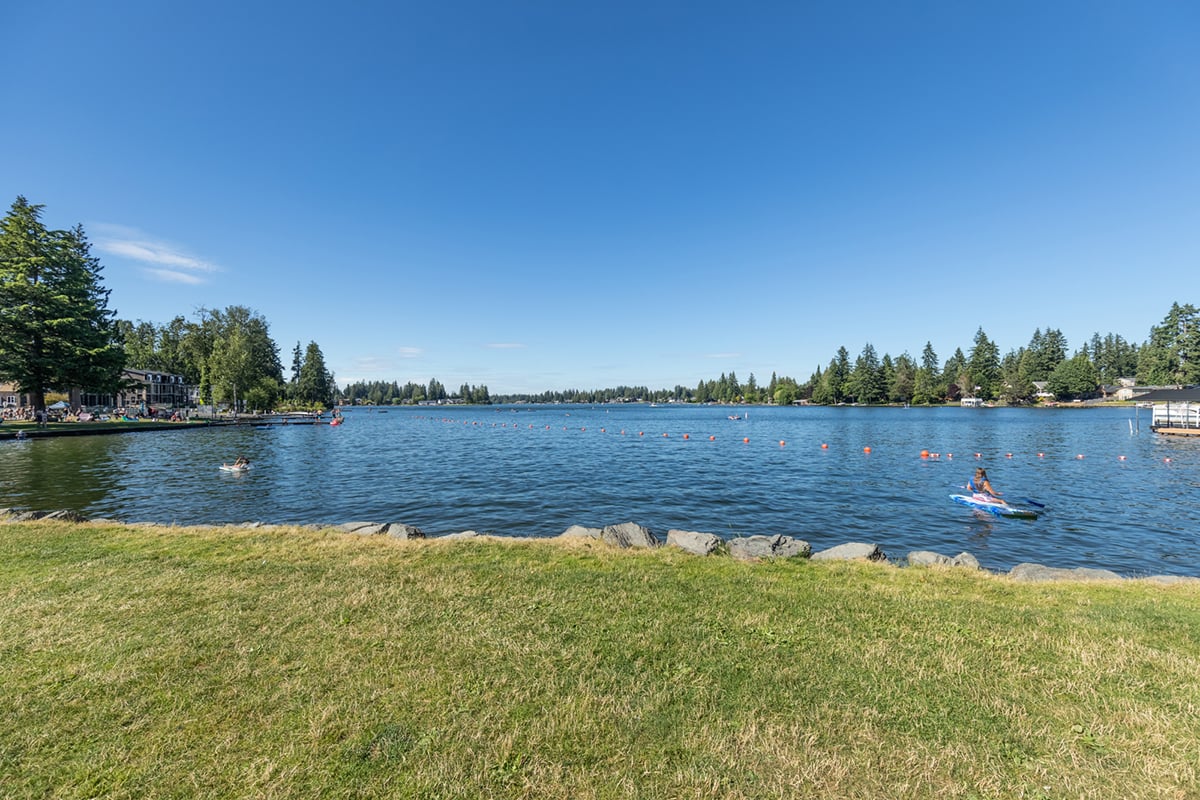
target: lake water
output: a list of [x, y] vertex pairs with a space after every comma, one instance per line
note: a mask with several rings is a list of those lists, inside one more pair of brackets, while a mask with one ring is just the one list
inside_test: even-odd
[[[1200, 441], [1151, 434], [1148, 413], [1128, 407], [1044, 410], [1027, 409], [750, 407], [747, 420], [727, 419], [748, 409], [724, 407], [619, 405], [350, 409], [345, 424], [230, 428], [0, 442], [0, 506], [76, 510], [88, 516], [183, 524], [261, 521], [281, 523], [406, 522], [434, 535], [470, 529], [502, 535], [555, 536], [574, 523], [594, 527], [634, 520], [663, 537], [673, 527], [730, 536], [780, 533], [806, 539], [816, 550], [849, 541], [877, 542], [894, 559], [918, 549], [974, 553], [986, 568], [1002, 570], [1023, 561], [1114, 569], [1122, 574], [1200, 574]], [[1015, 502], [1027, 497], [1047, 505], [1037, 521], [983, 517], [949, 500], [979, 465], [987, 467], [994, 486]], [[217, 467], [240, 453], [253, 460], [246, 474], [223, 473]], [[941, 456], [922, 460], [922, 449]]]

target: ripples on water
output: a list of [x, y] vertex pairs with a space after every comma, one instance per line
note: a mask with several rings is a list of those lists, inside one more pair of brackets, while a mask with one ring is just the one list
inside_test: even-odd
[[[1200, 574], [1200, 515], [1197, 511], [1200, 442], [1150, 434], [1148, 412], [1141, 411], [1141, 433], [1131, 435], [1132, 408], [1042, 410], [934, 408], [752, 408], [747, 420], [731, 421], [723, 407], [540, 406], [353, 409], [341, 428], [319, 425], [227, 428], [0, 443], [0, 506], [74, 509], [91, 516], [169, 523], [404, 521], [434, 534], [470, 529], [506, 535], [554, 536], [572, 524], [595, 526], [634, 520], [663, 535], [670, 528], [710, 531], [725, 536], [781, 533], [805, 538], [817, 549], [852, 540], [877, 542], [894, 557], [915, 549], [975, 553], [988, 568], [1006, 569], [1021, 561], [1112, 568], [1124, 574]], [[979, 462], [987, 467], [995, 485], [1015, 501], [1028, 496], [1049, 506], [1036, 522], [983, 518], [949, 501], [948, 494], [959, 491]], [[216, 468], [242, 453], [255, 464], [247, 474], [228, 474]], [[921, 460], [923, 448], [942, 456]]]

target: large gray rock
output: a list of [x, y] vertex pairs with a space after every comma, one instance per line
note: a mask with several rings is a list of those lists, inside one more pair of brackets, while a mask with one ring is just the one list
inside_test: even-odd
[[913, 551], [908, 554], [907, 559], [910, 566], [930, 566], [939, 565], [980, 569], [979, 561], [970, 553], [964, 552], [952, 558], [932, 551]]
[[389, 527], [386, 523], [382, 524], [373, 522], [360, 521], [358, 522], [350, 522], [344, 523], [338, 526], [338, 530], [359, 535], [372, 535], [381, 534], [387, 532]]
[[846, 543], [814, 553], [811, 557], [813, 561], [842, 560], [858, 560], [863, 559], [871, 561], [881, 561], [886, 559], [886, 555], [882, 552], [876, 544], [858, 543]]
[[774, 536], [758, 535], [731, 539], [728, 543], [731, 557], [740, 560], [748, 560], [766, 558], [779, 558], [808, 557], [811, 553], [811, 545], [806, 541], [779, 534]]
[[606, 526], [603, 530], [601, 538], [608, 544], [624, 548], [652, 548], [658, 546], [658, 541], [648, 529], [633, 522], [628, 522], [615, 525]]
[[585, 538], [598, 540], [602, 538], [603, 531], [599, 528], [586, 527], [577, 525], [572, 525], [558, 536], [561, 538]]
[[418, 527], [402, 523], [394, 522], [385, 525], [383, 532], [394, 538], [406, 540], [409, 539], [422, 539], [426, 538], [424, 532]]
[[672, 546], [697, 555], [706, 556], [712, 554], [720, 545], [721, 541], [719, 537], [713, 534], [673, 529], [667, 532], [667, 545]]
[[443, 539], [468, 539], [480, 537], [480, 534], [473, 530], [467, 530], [456, 533], [447, 534], [441, 537]]
[[1121, 576], [1110, 570], [1086, 568], [1054, 568], [1032, 563], [1022, 563], [1013, 567], [1009, 573], [1012, 578], [1024, 581], [1086, 580], [1120, 580]]

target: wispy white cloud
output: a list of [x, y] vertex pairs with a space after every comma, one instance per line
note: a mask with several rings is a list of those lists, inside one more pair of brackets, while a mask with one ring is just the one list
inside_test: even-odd
[[704, 355], [706, 358], [715, 359], [729, 359], [740, 358], [742, 354], [740, 353], [728, 352], [730, 353], [713, 353]]
[[527, 345], [519, 343], [489, 343], [484, 346], [490, 349], [524, 349]]
[[423, 354], [423, 350], [417, 347], [401, 346], [397, 351], [400, 357], [408, 359], [418, 358]]
[[152, 277], [165, 282], [171, 282], [192, 285], [197, 285], [206, 282], [202, 278], [194, 274], [173, 270], [153, 268], [143, 268], [143, 272]]
[[97, 249], [104, 253], [142, 263], [142, 273], [155, 280], [193, 285], [206, 283], [208, 274], [221, 271], [220, 267], [193, 255], [177, 245], [153, 238], [136, 229], [125, 226], [101, 223], [91, 226], [96, 235], [94, 242]]

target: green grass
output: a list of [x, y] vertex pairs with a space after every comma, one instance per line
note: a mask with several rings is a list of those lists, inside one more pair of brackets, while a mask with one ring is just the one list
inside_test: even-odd
[[1080, 798], [1200, 798], [1200, 587], [1142, 582], [1022, 584], [989, 574], [860, 564], [742, 563], [672, 551], [622, 552], [594, 542], [403, 541], [299, 530], [198, 529], [25, 523], [0, 525], [0, 792], [11, 798], [317, 797], [462, 798], [694, 798], [821, 797]]

